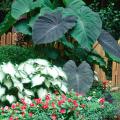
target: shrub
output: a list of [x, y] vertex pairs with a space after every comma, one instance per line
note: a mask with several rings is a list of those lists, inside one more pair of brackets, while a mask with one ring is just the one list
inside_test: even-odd
[[35, 97], [39, 97], [43, 98], [48, 92], [52, 94], [55, 90], [58, 90], [60, 92], [66, 92], [67, 90], [66, 86], [64, 82], [67, 78], [65, 74], [60, 67], [56, 67], [56, 66], [51, 64], [47, 61], [42, 59], [31, 59], [29, 60], [24, 62], [19, 65], [14, 65], [11, 63], [10, 62], [6, 64], [7, 63], [2, 63], [4, 64], [0, 65], [0, 100], [2, 103], [6, 101], [8, 101], [10, 104], [18, 100], [19, 97], [19, 99], [24, 97], [28, 104], [29, 103], [31, 102], [31, 98]]
[[7, 62], [12, 61], [10, 62], [15, 63], [20, 64], [20, 63], [25, 61], [29, 59], [30, 58], [37, 58], [37, 56], [33, 50], [31, 49], [33, 48], [28, 48], [12, 45], [8, 45], [6, 46], [1, 46], [0, 49], [0, 63], [5, 62]]
[[11, 105], [11, 107], [6, 106], [1, 108], [0, 113], [1, 113], [0, 116], [3, 120], [5, 118], [11, 120], [15, 119], [26, 120], [43, 120], [41, 119], [48, 120], [103, 120], [111, 118], [110, 119], [110, 120], [114, 119], [115, 111], [115, 107], [104, 99], [105, 98], [98, 98], [100, 99], [90, 96], [83, 96], [79, 94], [72, 91], [66, 94], [58, 95], [55, 94], [51, 95], [50, 94], [46, 95], [45, 99], [37, 98], [39, 99], [34, 99], [30, 105], [26, 104], [25, 100], [23, 99], [21, 99], [21, 103], [15, 103]]

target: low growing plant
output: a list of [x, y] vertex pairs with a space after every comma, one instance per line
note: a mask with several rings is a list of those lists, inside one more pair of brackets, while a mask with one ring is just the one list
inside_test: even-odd
[[108, 102], [103, 98], [96, 98], [92, 96], [83, 96], [79, 94], [72, 91], [65, 94], [60, 95], [56, 93], [51, 95], [49, 94], [46, 95], [45, 99], [37, 98], [34, 99], [31, 104], [27, 104], [25, 101], [25, 99], [21, 99], [20, 102], [11, 104], [11, 107], [5, 106], [6, 107], [1, 107], [0, 112], [0, 118], [3, 120], [26, 120], [43, 120], [41, 119], [48, 120], [90, 120], [103, 120], [107, 119], [114, 120], [115, 112], [115, 106]]
[[1, 65], [4, 61], [6, 63], [10, 61], [14, 64], [19, 64], [31, 58], [31, 59], [34, 58], [38, 58], [38, 55], [34, 52], [32, 48], [28, 48], [12, 45], [8, 45], [4, 46], [0, 46], [0, 63]]
[[4, 63], [1, 65], [0, 66], [0, 100], [3, 104], [6, 101], [10, 102], [8, 103], [10, 104], [18, 100], [19, 97], [19, 99], [24, 97], [28, 103], [30, 103], [32, 98], [36, 97], [40, 97], [43, 98], [49, 91], [49, 93], [53, 93], [56, 90], [60, 92], [64, 92], [64, 94], [67, 90], [66, 83], [65, 85], [65, 80], [67, 80], [67, 78], [65, 74], [60, 67], [56, 67], [56, 66], [51, 64], [47, 61], [42, 59], [31, 59], [29, 60], [24, 62], [19, 65], [14, 65], [11, 63]]

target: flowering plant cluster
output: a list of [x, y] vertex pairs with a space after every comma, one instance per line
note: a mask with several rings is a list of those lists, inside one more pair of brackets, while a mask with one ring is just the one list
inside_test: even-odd
[[10, 62], [8, 63], [4, 63], [1, 65], [0, 66], [0, 100], [2, 103], [7, 100], [10, 104], [18, 100], [18, 99], [25, 98], [28, 102], [29, 103], [31, 102], [31, 98], [39, 97], [41, 98], [45, 97], [45, 96], [48, 92], [51, 93], [55, 90], [57, 90], [60, 92], [64, 92], [64, 94], [67, 90], [66, 83], [65, 85], [65, 80], [67, 80], [67, 78], [65, 74], [62, 70], [61, 68], [51, 64], [46, 60], [42, 59], [29, 59], [29, 60], [19, 65], [14, 65]]
[[45, 98], [45, 99], [40, 98], [36, 98], [29, 104], [27, 104], [25, 99], [21, 99], [19, 103], [13, 103], [10, 107], [6, 106], [5, 107], [1, 107], [0, 112], [0, 119], [5, 120], [43, 120], [41, 119], [46, 120], [103, 120], [110, 117], [110, 118], [114, 117], [115, 113], [115, 109], [112, 104], [106, 101], [105, 98], [96, 98], [93, 96], [83, 96], [79, 94], [72, 91], [66, 94], [59, 95], [57, 91], [56, 90], [55, 94], [47, 94]]

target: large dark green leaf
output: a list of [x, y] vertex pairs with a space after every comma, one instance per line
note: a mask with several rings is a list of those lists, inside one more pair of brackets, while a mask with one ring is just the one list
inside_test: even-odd
[[8, 29], [9, 31], [9, 29], [16, 21], [11, 15], [11, 13], [8, 13], [5, 18], [4, 20], [0, 25], [0, 35], [4, 34]]
[[90, 50], [92, 47], [92, 46], [99, 36], [101, 32], [102, 23], [100, 18], [98, 14], [94, 12], [89, 8], [79, 1], [78, 0], [74, 0], [74, 1], [67, 5], [67, 7], [64, 11], [63, 13], [65, 16], [69, 15], [73, 15], [77, 17], [78, 18], [77, 20], [77, 24], [71, 33], [71, 35], [72, 35], [74, 39], [76, 39], [83, 48], [86, 48]]
[[112, 60], [119, 62], [120, 62], [120, 47], [117, 42], [109, 33], [104, 30], [103, 30], [99, 38], [98, 37], [98, 41], [101, 45], [105, 51], [109, 56]]
[[15, 27], [16, 31], [27, 35], [31, 35], [32, 34], [32, 30], [31, 32], [30, 28], [28, 24], [28, 21], [27, 20], [23, 20], [19, 22], [15, 25]]
[[74, 9], [79, 9], [81, 5], [82, 6], [86, 4], [81, 0], [63, 0], [64, 3], [66, 7], [68, 7], [72, 8], [74, 6], [73, 10]]
[[95, 52], [91, 53], [89, 56], [88, 54], [87, 61], [92, 64], [96, 64], [100, 66], [99, 67], [103, 68], [105, 71], [106, 67], [106, 63], [103, 57], [98, 54], [97, 52]]
[[36, 44], [49, 43], [57, 40], [62, 37], [64, 33], [65, 33], [74, 26], [75, 26], [76, 20], [77, 19], [73, 16], [69, 16], [64, 18], [62, 18], [62, 14], [59, 12], [54, 12], [56, 13], [47, 14], [43, 16], [40, 16], [38, 20], [35, 23], [33, 27], [33, 35], [32, 33], [33, 42]]
[[77, 92], [82, 93], [86, 93], [90, 88], [93, 82], [93, 71], [91, 69], [90, 65], [86, 62], [84, 61], [77, 67], [74, 61], [70, 60], [64, 65], [63, 69], [67, 75], [68, 79], [68, 86], [69, 90], [73, 89]]
[[34, 0], [17, 0], [13, 2], [11, 10], [11, 14], [15, 19], [19, 19], [21, 16], [22, 15], [29, 12], [33, 9], [34, 9], [39, 6], [41, 7], [41, 6], [38, 2], [38, 0], [34, 2], [32, 1]]

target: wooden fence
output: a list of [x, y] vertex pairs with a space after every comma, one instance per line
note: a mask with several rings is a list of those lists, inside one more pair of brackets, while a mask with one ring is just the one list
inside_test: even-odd
[[[4, 34], [0, 37], [0, 45], [16, 45], [18, 38], [18, 34], [9, 32], [10, 33]], [[112, 80], [112, 85], [115, 86], [120, 86], [120, 64], [119, 64], [115, 62], [113, 62], [112, 65], [112, 78], [111, 82]], [[95, 70], [98, 74], [99, 79], [103, 81], [107, 80], [106, 79], [106, 76], [104, 71], [100, 68], [99, 67], [98, 65], [95, 65]], [[107, 57], [106, 59], [105, 54], [100, 44], [96, 43], [97, 44], [98, 44], [95, 49], [96, 49], [96, 50], [105, 60], [107, 63]], [[29, 43], [26, 43], [23, 45], [28, 46], [29, 46]]]

